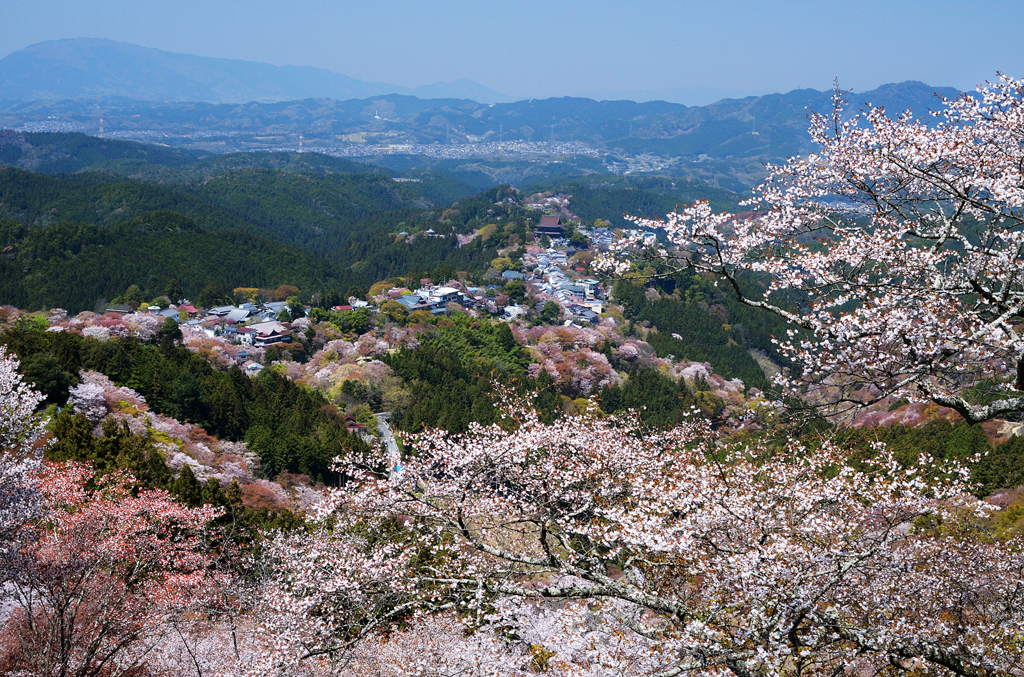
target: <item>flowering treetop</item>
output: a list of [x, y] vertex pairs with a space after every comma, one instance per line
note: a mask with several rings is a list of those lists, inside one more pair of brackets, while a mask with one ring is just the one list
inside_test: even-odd
[[[747, 203], [754, 211], [744, 215], [712, 212], [707, 202], [699, 202], [659, 221], [633, 218], [639, 227], [664, 229], [670, 244], [646, 249], [646, 255], [714, 275], [731, 286], [742, 302], [777, 313], [803, 332], [779, 340], [781, 349], [802, 366], [802, 385], [816, 384], [833, 402], [856, 408], [891, 395], [932, 401], [953, 408], [973, 423], [1024, 408], [1024, 396], [1005, 387], [995, 400], [981, 405], [966, 392], [980, 381], [1015, 382], [1016, 391], [1024, 390], [1024, 340], [1017, 326], [1024, 320], [1024, 83], [1001, 75], [998, 82], [980, 87], [978, 95], [943, 100], [944, 107], [928, 121], [913, 119], [909, 112], [892, 119], [879, 107], [849, 117], [837, 90], [831, 115], [812, 114], [810, 132], [820, 152], [769, 168], [769, 176]], [[613, 253], [599, 262], [605, 270], [622, 273], [630, 263]], [[622, 251], [643, 242], [640, 233], [618, 245]]]
[[[918, 667], [922, 673], [972, 675], [1017, 674], [1022, 668], [1018, 643], [1024, 620], [1019, 594], [1021, 561], [1013, 546], [963, 534], [988, 509], [968, 494], [960, 470], [938, 482], [930, 459], [904, 470], [882, 449], [869, 472], [855, 471], [844, 453], [828, 443], [812, 452], [793, 442], [782, 448], [720, 448], [704, 423], [690, 423], [665, 433], [647, 434], [633, 418], [566, 417], [547, 427], [529, 410], [512, 408], [500, 424], [473, 427], [463, 436], [431, 431], [413, 438], [417, 454], [404, 459], [401, 470], [377, 451], [345, 468], [354, 481], [324, 502], [321, 528], [280, 537], [270, 549], [281, 570], [272, 583], [265, 614], [268, 650], [280, 659], [346, 654], [362, 637], [416, 611], [458, 611], [472, 627], [495, 623], [549, 652], [548, 658], [586, 674], [774, 674], [790, 671], [834, 675], [848, 665]], [[940, 533], [923, 530], [929, 519], [946, 524]]]

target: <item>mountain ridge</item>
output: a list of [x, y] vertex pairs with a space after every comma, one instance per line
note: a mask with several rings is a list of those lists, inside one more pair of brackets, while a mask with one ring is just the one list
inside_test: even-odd
[[24, 101], [42, 99], [87, 99], [119, 96], [158, 101], [202, 101], [220, 103], [272, 102], [310, 98], [363, 98], [389, 93], [399, 93], [434, 98], [463, 98], [488, 99], [487, 103], [512, 99], [473, 81], [437, 82], [417, 88], [360, 80], [322, 68], [289, 65], [281, 66], [246, 60], [206, 57], [167, 51], [99, 38], [68, 38], [38, 43], [14, 52], [0, 59], [0, 91], [3, 99]]

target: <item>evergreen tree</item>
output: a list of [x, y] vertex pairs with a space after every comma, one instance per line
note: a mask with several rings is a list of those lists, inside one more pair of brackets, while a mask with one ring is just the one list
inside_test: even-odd
[[177, 304], [185, 297], [185, 292], [176, 278], [172, 278], [167, 284], [165, 288], [164, 293], [172, 303]]
[[536, 380], [537, 395], [534, 399], [534, 405], [539, 414], [541, 421], [546, 424], [550, 424], [561, 415], [561, 397], [557, 389], [557, 384], [548, 372], [542, 369]]
[[225, 503], [233, 509], [241, 508], [243, 503], [242, 498], [242, 494], [239, 482], [238, 482], [237, 478], [232, 480], [225, 491]]
[[121, 298], [123, 303], [125, 303], [137, 309], [145, 299], [141, 289], [137, 284], [132, 284], [127, 289]]
[[201, 307], [206, 308], [210, 308], [215, 307], [223, 303], [225, 296], [222, 286], [216, 282], [210, 282], [203, 290], [200, 294], [197, 300], [197, 304]]
[[190, 465], [186, 463], [183, 467], [179, 476], [174, 485], [172, 493], [178, 498], [179, 502], [190, 507], [199, 507], [203, 501], [203, 493], [202, 488], [191, 469]]
[[169, 316], [164, 321], [156, 336], [162, 341], [165, 337], [173, 341], [182, 341], [182, 333], [178, 322]]
[[203, 488], [201, 494], [201, 499], [203, 504], [217, 507], [225, 504], [225, 497], [218, 481], [213, 478], [209, 478]]
[[506, 352], [511, 353], [518, 347], [517, 343], [511, 329], [507, 323], [502, 322], [497, 325], [496, 331], [498, 340], [500, 345]]

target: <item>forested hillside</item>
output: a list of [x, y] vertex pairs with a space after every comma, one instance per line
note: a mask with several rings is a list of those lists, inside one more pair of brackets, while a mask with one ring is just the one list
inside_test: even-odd
[[0, 343], [18, 355], [30, 373], [46, 373], [50, 381], [63, 380], [64, 388], [55, 390], [58, 401], [67, 400], [67, 385], [77, 382], [79, 370], [98, 371], [119, 384], [128, 385], [141, 394], [153, 411], [202, 426], [220, 439], [248, 442], [249, 448], [258, 455], [265, 473], [271, 477], [283, 472], [303, 473], [322, 481], [331, 475], [331, 459], [347, 450], [365, 450], [365, 442], [347, 432], [341, 417], [318, 392], [306, 389], [271, 369], [252, 380], [238, 369], [215, 370], [204, 358], [186, 348], [165, 342], [162, 346], [144, 345], [132, 338], [105, 342], [72, 333], [43, 332], [29, 327], [20, 327], [0, 335]]
[[112, 300], [131, 285], [138, 285], [151, 296], [160, 295], [170, 279], [179, 279], [186, 296], [195, 299], [207, 284], [216, 283], [228, 290], [242, 286], [274, 287], [288, 283], [308, 290], [343, 289], [364, 279], [349, 270], [332, 265], [325, 260], [253, 234], [236, 230], [208, 231], [174, 211], [148, 213], [107, 228], [89, 224], [63, 222], [41, 228], [7, 220], [0, 223], [0, 301], [23, 308], [40, 309], [59, 307], [72, 311], [92, 310], [99, 300]]
[[102, 163], [119, 161], [150, 164], [169, 167], [179, 167], [193, 162], [204, 154], [199, 152], [110, 139], [104, 139], [80, 133], [21, 133], [10, 130], [0, 130], [0, 164], [43, 173], [69, 173], [81, 171]]
[[735, 193], [712, 185], [705, 182], [654, 176], [628, 176], [624, 177], [590, 176], [559, 180], [546, 179], [535, 183], [528, 183], [524, 189], [526, 193], [543, 192], [570, 195], [569, 211], [585, 221], [604, 219], [620, 229], [636, 227], [624, 219], [623, 215], [660, 218], [682, 206], [701, 200], [708, 201], [714, 210], [730, 210], [735, 208], [741, 197]]
[[672, 296], [651, 299], [646, 296], [643, 287], [626, 281], [619, 281], [614, 288], [614, 298], [622, 306], [624, 315], [637, 323], [645, 324], [657, 330], [646, 335], [646, 341], [662, 356], [672, 355], [676, 358], [710, 363], [715, 372], [729, 378], [740, 378], [746, 385], [765, 390], [770, 387], [762, 369], [750, 354], [749, 350], [760, 350], [777, 362], [785, 363], [784, 358], [776, 352], [771, 336], [785, 334], [786, 325], [780, 318], [739, 303], [729, 294], [697, 276], [680, 275], [667, 281]]

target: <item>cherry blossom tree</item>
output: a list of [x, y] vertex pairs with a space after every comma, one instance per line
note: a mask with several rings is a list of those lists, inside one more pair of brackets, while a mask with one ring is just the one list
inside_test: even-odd
[[[941, 109], [918, 121], [908, 112], [892, 119], [876, 106], [851, 116], [838, 90], [830, 114], [812, 114], [810, 132], [820, 151], [770, 168], [768, 177], [746, 204], [754, 211], [744, 214], [715, 213], [702, 201], [660, 220], [632, 219], [640, 228], [663, 228], [669, 243], [651, 247], [642, 230], [623, 240], [618, 249], [643, 248], [646, 256], [708, 274], [731, 287], [742, 302], [781, 315], [796, 330], [778, 340], [781, 349], [801, 367], [787, 386], [812, 389], [809, 399], [820, 397], [849, 411], [891, 396], [932, 402], [955, 409], [970, 423], [1024, 410], [1024, 345], [1019, 329], [1024, 309], [1024, 83], [1001, 75], [997, 82], [980, 86], [977, 95], [941, 100]], [[599, 262], [603, 269], [625, 273], [630, 262], [612, 254]], [[976, 397], [981, 382], [995, 382], [996, 392]]]
[[43, 422], [34, 417], [35, 410], [45, 397], [31, 388], [18, 372], [18, 360], [6, 352], [5, 346], [0, 346], [0, 549], [26, 521], [35, 515], [38, 508], [38, 496], [31, 481], [31, 475], [37, 469], [39, 462], [36, 447], [43, 432]]
[[18, 548], [3, 553], [0, 566], [7, 574], [7, 592], [14, 607], [2, 620], [0, 663], [8, 674], [63, 675], [78, 677], [134, 675], [146, 664], [148, 654], [172, 628], [176, 619], [191, 617], [211, 603], [208, 593], [214, 583], [208, 571], [212, 556], [203, 543], [202, 528], [218, 512], [212, 508], [192, 509], [179, 506], [164, 491], [145, 491], [132, 495], [133, 478], [123, 472], [97, 477], [89, 465], [70, 463], [47, 465], [39, 475], [37, 485], [42, 497], [43, 515], [20, 534]]
[[[905, 469], [884, 448], [857, 470], [849, 456], [828, 442], [810, 450], [793, 441], [782, 445], [720, 446], [705, 422], [688, 423], [668, 432], [644, 430], [636, 418], [567, 417], [545, 427], [534, 412], [510, 403], [501, 422], [456, 436], [433, 430], [409, 439], [417, 452], [400, 463], [374, 452], [345, 466], [351, 485], [333, 492], [317, 514], [322, 521], [310, 531], [279, 536], [269, 548], [279, 568], [270, 580], [262, 613], [268, 660], [279, 667], [308, 660], [352, 661], [358, 646], [385, 628], [416, 613], [457, 612], [468, 626], [519, 640], [550, 668], [578, 675], [684, 674], [753, 676], [785, 673], [835, 675], [851, 669], [978, 677], [1023, 674], [1020, 638], [1024, 629], [1024, 564], [1020, 542], [994, 541], [981, 527], [990, 508], [969, 495], [963, 468], [938, 466], [928, 458]], [[523, 665], [509, 658], [509, 670]]]

